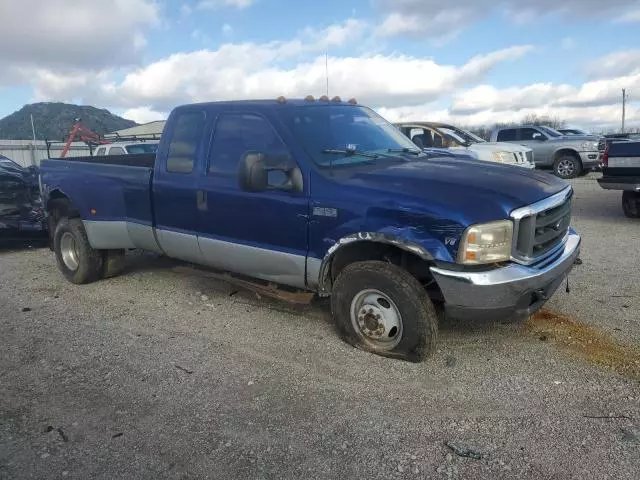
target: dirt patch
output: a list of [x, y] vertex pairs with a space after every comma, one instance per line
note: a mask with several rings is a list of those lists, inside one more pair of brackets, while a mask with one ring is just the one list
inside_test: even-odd
[[640, 380], [640, 350], [638, 346], [619, 343], [607, 334], [593, 327], [580, 323], [568, 316], [547, 310], [541, 310], [529, 318], [525, 323], [526, 328], [535, 333], [541, 341], [552, 341], [569, 351], [595, 364], [610, 368], [622, 375], [635, 380]]

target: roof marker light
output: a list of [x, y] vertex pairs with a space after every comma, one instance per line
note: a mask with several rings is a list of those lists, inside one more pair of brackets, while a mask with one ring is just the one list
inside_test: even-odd
[[348, 102], [350, 104], [355, 105], [357, 104], [357, 100], [355, 98], [351, 98]]
[[282, 104], [286, 103], [286, 98], [284, 96], [280, 96], [275, 100], [279, 103]]
[[315, 100], [313, 96], [312, 95], [308, 95], [305, 97], [305, 101], [310, 102], [314, 102]]
[[319, 101], [327, 102], [329, 101], [329, 97], [326, 95], [321, 95], [323, 96], [319, 97]]
[[337, 102], [337, 103], [341, 102], [341, 98], [339, 96], [335, 96], [332, 98], [332, 102]]

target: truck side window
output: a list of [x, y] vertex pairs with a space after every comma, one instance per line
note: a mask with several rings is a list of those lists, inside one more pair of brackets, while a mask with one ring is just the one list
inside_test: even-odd
[[109, 156], [114, 155], [124, 155], [125, 153], [124, 149], [121, 147], [111, 147], [108, 154]]
[[516, 134], [517, 130], [515, 129], [504, 129], [500, 131], [499, 132], [497, 138], [498, 143], [499, 142], [506, 141], [516, 141]]
[[179, 114], [174, 126], [170, 144], [167, 162], [167, 171], [177, 173], [192, 173], [198, 149], [206, 121], [206, 117], [204, 111], [192, 111]]
[[105, 147], [101, 147], [97, 149], [95, 153], [96, 156], [103, 156], [105, 153], [106, 148]]
[[282, 155], [289, 152], [269, 122], [260, 115], [245, 113], [224, 113], [219, 116], [215, 128], [209, 161], [209, 173], [219, 173], [236, 174], [239, 162], [243, 155], [248, 151], [255, 151], [270, 155]]
[[533, 140], [534, 138], [534, 134], [539, 134], [541, 133], [537, 130], [532, 128], [523, 128], [519, 130], [518, 140]]

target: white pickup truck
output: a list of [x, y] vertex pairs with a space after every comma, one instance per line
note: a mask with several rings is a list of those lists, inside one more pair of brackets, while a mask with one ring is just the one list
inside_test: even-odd
[[93, 156], [104, 156], [138, 154], [143, 154], [156, 153], [157, 151], [159, 140], [154, 141], [134, 142], [117, 142], [101, 145], [95, 149]]
[[445, 123], [425, 122], [404, 122], [394, 124], [418, 146], [423, 149], [436, 150], [441, 149], [471, 156], [479, 160], [514, 165], [530, 169], [535, 168], [533, 149], [529, 147], [502, 142], [488, 142], [472, 133]]

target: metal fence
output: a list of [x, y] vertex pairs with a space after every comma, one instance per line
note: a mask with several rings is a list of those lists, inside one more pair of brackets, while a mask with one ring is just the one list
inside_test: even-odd
[[[45, 141], [22, 140], [0, 140], [0, 155], [3, 155], [23, 166], [39, 165], [40, 161], [48, 158], [47, 149], [47, 145]], [[90, 149], [84, 142], [74, 142], [66, 156], [77, 156], [90, 155]], [[59, 157], [64, 146], [63, 142], [52, 145], [50, 151], [51, 157]]]

